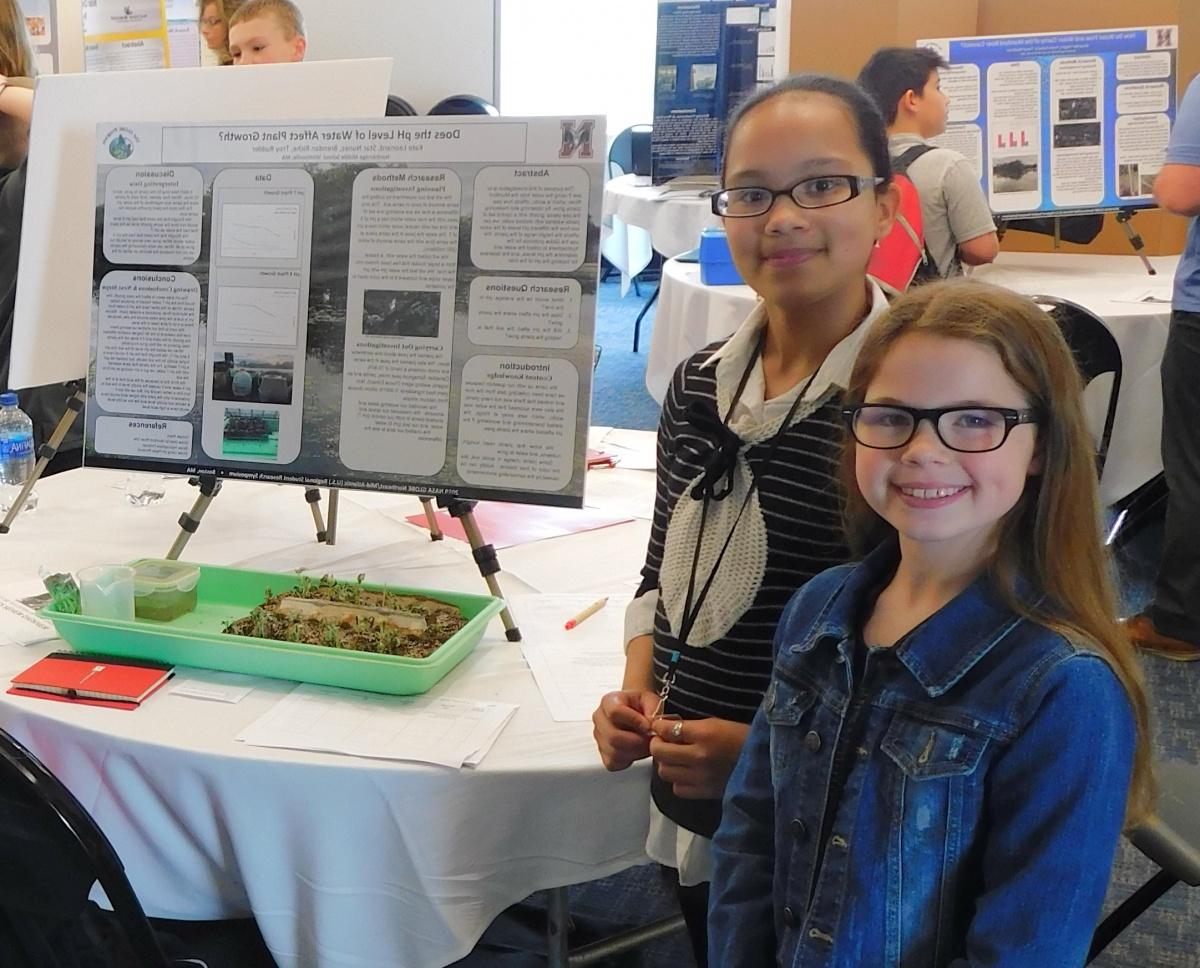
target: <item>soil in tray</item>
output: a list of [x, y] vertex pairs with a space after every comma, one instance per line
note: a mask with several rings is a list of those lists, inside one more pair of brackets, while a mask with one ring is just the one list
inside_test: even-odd
[[358, 582], [339, 582], [325, 575], [319, 580], [303, 577], [293, 589], [277, 595], [268, 590], [264, 602], [245, 617], [231, 622], [223, 629], [225, 633], [380, 654], [419, 658], [427, 657], [464, 626], [468, 621], [457, 606], [432, 598], [364, 588], [361, 575]]

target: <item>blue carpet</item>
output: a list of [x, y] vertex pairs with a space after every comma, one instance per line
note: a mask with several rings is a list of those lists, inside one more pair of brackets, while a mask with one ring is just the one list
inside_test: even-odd
[[623, 300], [620, 295], [619, 283], [615, 277], [610, 281], [601, 283], [598, 288], [595, 339], [602, 352], [595, 370], [591, 421], [593, 425], [649, 430], [657, 429], [660, 406], [645, 389], [645, 372], [655, 309], [651, 308], [642, 321], [638, 353], [631, 352], [635, 319], [655, 289], [657, 281], [642, 281], [640, 298], [632, 289]]

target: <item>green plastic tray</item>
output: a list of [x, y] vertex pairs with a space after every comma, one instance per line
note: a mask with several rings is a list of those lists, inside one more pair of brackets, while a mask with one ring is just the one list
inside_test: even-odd
[[489, 596], [364, 584], [364, 588], [432, 597], [458, 606], [469, 622], [428, 657], [418, 658], [382, 655], [227, 634], [220, 630], [230, 621], [243, 617], [263, 601], [268, 588], [277, 594], [295, 586], [300, 576], [200, 565], [197, 609], [170, 621], [102, 619], [58, 612], [48, 605], [41, 612], [54, 625], [60, 637], [75, 650], [162, 661], [180, 665], [265, 676], [391, 694], [415, 694], [427, 691], [475, 648], [491, 618], [503, 608], [503, 600]]

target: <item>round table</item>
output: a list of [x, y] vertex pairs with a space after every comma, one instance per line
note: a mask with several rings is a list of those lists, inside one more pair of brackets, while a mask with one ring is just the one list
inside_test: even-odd
[[[1161, 395], [1159, 365], [1166, 342], [1170, 313], [1169, 302], [1133, 302], [1138, 291], [1152, 291], [1158, 298], [1167, 300], [1178, 257], [1157, 257], [1152, 260], [1158, 275], [1149, 277], [1136, 256], [1023, 253], [1002, 253], [995, 263], [973, 270], [972, 277], [1029, 295], [1044, 294], [1065, 298], [1081, 304], [1103, 319], [1121, 346], [1123, 374], [1118, 407], [1100, 491], [1105, 504], [1113, 504], [1161, 472]], [[665, 263], [647, 364], [646, 387], [655, 400], [663, 400], [675, 367], [697, 350], [732, 333], [754, 304], [757, 295], [746, 286], [706, 286], [700, 281], [698, 265], [671, 259]], [[1109, 388], [1107, 376], [1091, 382], [1084, 396], [1093, 428], [1102, 426]]]
[[750, 287], [743, 285], [707, 286], [701, 282], [699, 263], [669, 259], [664, 264], [647, 362], [645, 381], [648, 393], [661, 403], [665, 396], [675, 369], [680, 362], [710, 343], [730, 335], [745, 318], [757, 300], [757, 295]]
[[603, 198], [603, 223], [606, 230], [601, 249], [605, 257], [621, 271], [623, 280], [634, 277], [645, 268], [655, 250], [669, 259], [698, 246], [700, 231], [707, 226], [720, 226], [721, 220], [712, 213], [709, 198], [696, 193], [664, 192], [663, 187], [650, 185], [648, 177], [629, 174], [611, 179], [605, 184]]
[[[134, 712], [0, 695], [0, 723], [64, 781], [112, 841], [148, 914], [186, 920], [254, 915], [280, 968], [391, 966], [438, 968], [465, 956], [497, 913], [535, 891], [597, 878], [645, 861], [647, 764], [613, 775], [602, 769], [587, 722], [553, 722], [517, 646], [494, 621], [481, 644], [430, 693], [515, 704], [520, 708], [478, 768], [464, 769], [247, 746], [234, 738], [296, 685], [254, 677], [252, 694], [235, 704], [185, 698], [164, 688]], [[436, 543], [403, 518], [420, 508], [413, 497], [343, 491], [337, 546], [317, 545], [301, 488], [227, 480], [185, 553], [189, 560], [281, 571], [299, 568], [351, 578], [359, 571], [388, 584], [484, 592], [467, 544], [450, 539]], [[11, 597], [35, 582], [39, 563], [60, 570], [163, 553], [178, 529], [174, 519], [196, 494], [181, 478], [168, 480], [166, 500], [151, 508], [129, 507], [116, 472], [84, 469], [40, 482], [38, 511], [22, 516], [1, 540], [0, 590]], [[632, 591], [650, 525], [643, 519], [500, 551], [506, 594], [538, 590], [510, 570], [535, 556], [561, 592]], [[59, 643], [18, 646], [0, 637], [0, 674], [7, 678]], [[609, 493], [653, 491], [653, 472], [607, 469]]]

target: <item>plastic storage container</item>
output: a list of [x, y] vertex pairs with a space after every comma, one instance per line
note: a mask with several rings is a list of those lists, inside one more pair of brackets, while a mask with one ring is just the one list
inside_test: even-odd
[[134, 570], [134, 609], [136, 618], [160, 621], [170, 621], [195, 610], [198, 601], [197, 587], [200, 577], [200, 567], [194, 564], [166, 559], [143, 559], [131, 563]]
[[702, 282], [706, 285], [737, 285], [744, 283], [733, 263], [724, 229], [705, 227], [701, 233], [699, 251], [700, 274]]
[[[427, 691], [475, 648], [492, 617], [503, 608], [503, 600], [490, 596], [386, 586], [391, 593], [426, 595], [458, 606], [469, 622], [429, 656], [418, 659], [226, 634], [222, 630], [229, 622], [242, 618], [263, 601], [267, 588], [279, 593], [296, 585], [298, 574], [259, 572], [201, 565], [195, 609], [172, 620], [159, 622], [110, 620], [57, 612], [49, 605], [40, 613], [54, 624], [59, 636], [77, 651], [150, 659], [181, 665], [235, 672], [391, 694], [413, 694]], [[382, 589], [380, 585], [364, 584], [363, 588]]]

